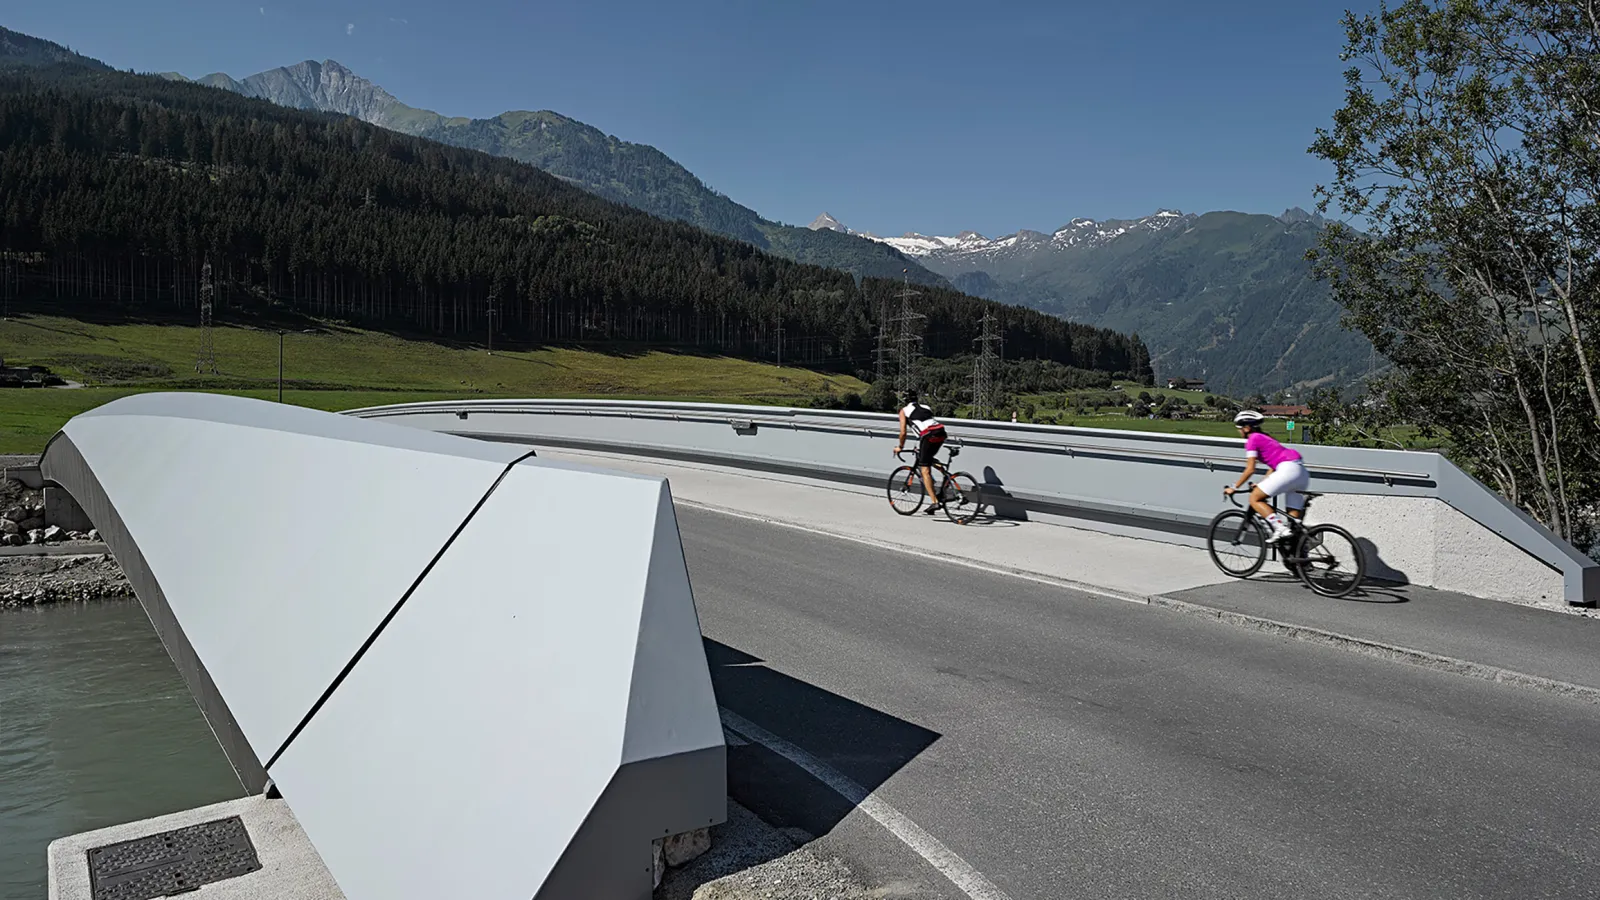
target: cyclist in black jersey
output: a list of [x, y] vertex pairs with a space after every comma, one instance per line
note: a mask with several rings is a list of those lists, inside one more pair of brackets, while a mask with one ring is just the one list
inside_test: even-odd
[[915, 464], [920, 470], [927, 497], [934, 502], [925, 511], [931, 516], [942, 509], [931, 475], [931, 466], [946, 437], [944, 426], [933, 415], [931, 409], [919, 402], [918, 392], [909, 389], [901, 397], [902, 406], [899, 411], [900, 432], [893, 453], [897, 455], [902, 452], [909, 428], [914, 431], [919, 439]]

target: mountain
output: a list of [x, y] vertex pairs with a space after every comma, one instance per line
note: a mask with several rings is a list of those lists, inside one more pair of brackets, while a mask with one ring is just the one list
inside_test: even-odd
[[807, 227], [813, 231], [828, 230], [848, 234], [854, 234], [828, 212], [823, 212]]
[[0, 66], [42, 66], [63, 63], [68, 63], [99, 69], [109, 69], [104, 63], [81, 55], [59, 44], [0, 27]]
[[[115, 305], [131, 316], [192, 316], [207, 278], [220, 311], [229, 318], [303, 314], [341, 319], [402, 333], [476, 342], [488, 334], [489, 310], [497, 337], [511, 343], [583, 342], [674, 347], [848, 371], [870, 369], [874, 347], [873, 316], [901, 286], [898, 280], [867, 278], [776, 257], [749, 244], [609, 201], [526, 164], [417, 138], [347, 117], [299, 110], [189, 83], [74, 64], [0, 69], [0, 256], [8, 260], [7, 289], [23, 299], [67, 295], [53, 302], [64, 314]], [[969, 353], [985, 314], [1000, 313], [1017, 354], [1061, 363], [1061, 379], [1090, 382], [1148, 374], [1148, 350], [1130, 337], [937, 287], [925, 287], [918, 310], [927, 316], [923, 351], [934, 360]]]
[[[1314, 280], [1304, 255], [1325, 223], [1322, 217], [1295, 208], [1278, 217], [1218, 211], [1195, 216], [1168, 209], [1134, 220], [1074, 219], [1050, 233], [1027, 230], [993, 239], [969, 230], [949, 237], [909, 233], [892, 239], [858, 233], [895, 248], [949, 279], [958, 290], [1006, 302], [1025, 305], [1084, 323], [1139, 334], [1149, 347], [1158, 376], [1204, 378], [1213, 389], [1237, 394], [1350, 383], [1370, 373], [1374, 354], [1365, 339], [1340, 327], [1341, 310], [1325, 284]], [[829, 223], [814, 226], [856, 233], [826, 215]]]
[[[202, 85], [230, 91], [292, 108], [333, 112], [354, 117], [381, 127], [413, 134], [436, 127], [447, 121], [435, 113], [406, 106], [382, 88], [362, 78], [336, 61], [329, 60], [319, 64], [309, 60], [290, 67], [282, 67], [253, 75], [239, 81], [223, 73], [213, 73], [193, 81]], [[163, 73], [170, 80], [191, 81], [178, 73]]]
[[894, 247], [838, 232], [829, 233], [772, 222], [705, 185], [697, 177], [654, 147], [620, 140], [586, 124], [550, 111], [510, 111], [489, 119], [448, 118], [437, 113], [408, 106], [336, 61], [306, 61], [236, 80], [220, 72], [197, 79], [199, 83], [295, 108], [339, 113], [399, 132], [526, 162], [602, 197], [745, 241], [789, 259], [850, 271], [862, 276], [900, 278], [903, 271], [921, 284], [947, 286], [946, 280], [905, 257]]

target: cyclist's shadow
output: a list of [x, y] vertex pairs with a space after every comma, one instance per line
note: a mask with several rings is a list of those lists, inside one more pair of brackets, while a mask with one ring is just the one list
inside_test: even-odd
[[984, 466], [981, 479], [977, 484], [980, 500], [983, 505], [982, 512], [966, 524], [970, 526], [995, 527], [1016, 527], [1028, 520], [1027, 510], [1004, 489], [1004, 483], [991, 466]]

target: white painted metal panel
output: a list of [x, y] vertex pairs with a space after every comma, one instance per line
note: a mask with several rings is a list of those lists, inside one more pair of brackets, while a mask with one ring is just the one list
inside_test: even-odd
[[665, 501], [657, 508], [652, 552], [635, 656], [635, 679], [630, 695], [622, 762], [626, 763], [715, 746], [721, 733], [721, 721], [712, 705], [686, 704], [682, 698], [699, 694], [712, 697], [713, 689], [703, 655], [687, 653], [684, 648], [701, 642], [701, 630], [687, 575], [687, 568], [673, 504]]
[[[664, 480], [526, 460], [509, 473], [270, 773], [343, 889], [352, 900], [470, 897], [486, 900], [526, 900], [537, 892], [621, 767], [634, 685], [651, 681], [650, 720], [678, 721], [676, 729], [648, 727], [637, 733], [639, 759], [723, 745], [693, 604]], [[636, 847], [617, 847], [611, 865], [637, 864], [648, 878], [648, 837]], [[635, 657], [643, 621], [654, 621], [657, 634], [646, 671]]]
[[399, 427], [355, 428], [345, 417], [253, 400], [197, 394], [150, 394], [120, 400], [70, 421], [64, 430], [92, 468], [164, 590], [168, 602], [249, 742], [263, 763], [274, 753], [509, 464], [526, 449], [420, 433]]

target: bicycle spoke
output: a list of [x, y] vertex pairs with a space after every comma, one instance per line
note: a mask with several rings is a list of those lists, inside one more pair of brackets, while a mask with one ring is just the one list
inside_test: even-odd
[[887, 487], [888, 500], [895, 512], [901, 515], [909, 515], [915, 513], [923, 504], [925, 497], [925, 491], [921, 483], [920, 475], [914, 468], [903, 466], [891, 473]]
[[977, 498], [977, 483], [968, 472], [952, 473], [942, 487], [942, 498], [945, 512], [950, 520], [958, 524], [968, 524], [981, 513], [983, 507]]
[[1259, 524], [1242, 511], [1227, 511], [1215, 517], [1208, 531], [1207, 547], [1213, 561], [1222, 572], [1233, 577], [1247, 577], [1259, 570], [1266, 557], [1266, 547]]
[[1322, 525], [1311, 529], [1302, 543], [1299, 555], [1303, 557], [1300, 573], [1305, 583], [1318, 593], [1334, 597], [1345, 596], [1358, 586], [1364, 572], [1364, 563], [1360, 548], [1349, 534], [1336, 526]]

